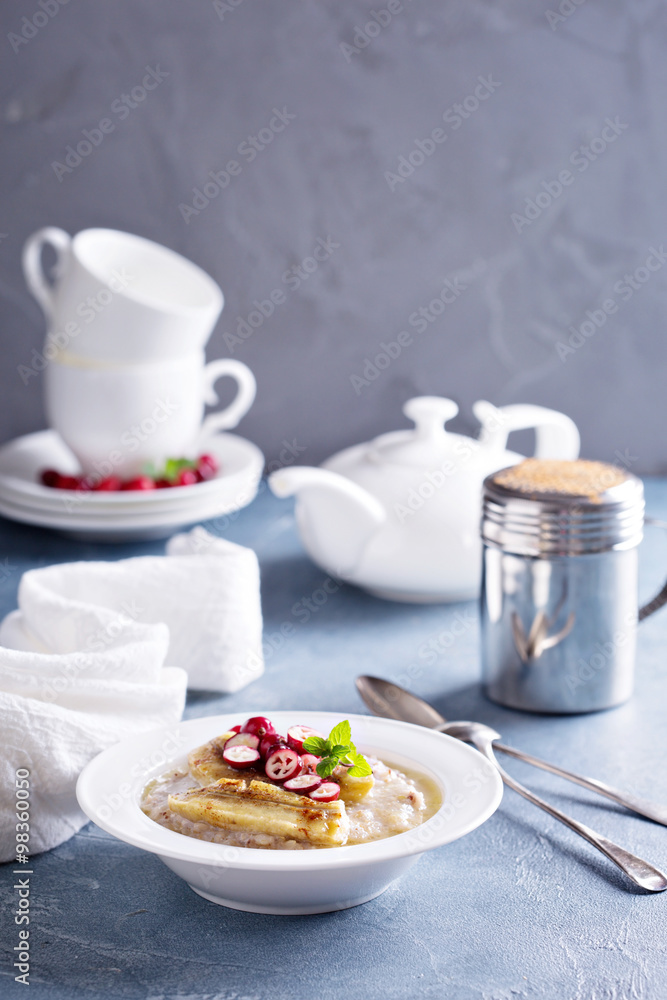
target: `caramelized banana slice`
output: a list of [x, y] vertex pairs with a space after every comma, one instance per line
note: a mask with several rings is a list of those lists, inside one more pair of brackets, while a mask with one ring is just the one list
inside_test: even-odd
[[344, 803], [339, 800], [326, 803], [318, 803], [308, 798], [261, 781], [238, 778], [224, 778], [209, 787], [191, 789], [187, 792], [169, 796], [168, 803], [171, 810], [194, 822], [203, 821], [215, 826], [227, 829], [242, 829], [309, 843], [324, 847], [342, 846], [348, 841], [349, 823]]
[[224, 762], [222, 755], [225, 743], [235, 734], [230, 731], [219, 736], [191, 752], [188, 756], [189, 771], [200, 784], [205, 785], [233, 775], [233, 769]]
[[374, 785], [375, 779], [373, 775], [355, 777], [350, 775], [345, 768], [340, 767], [336, 769], [335, 778], [340, 784], [340, 798], [345, 802], [352, 803], [360, 801], [370, 792]]

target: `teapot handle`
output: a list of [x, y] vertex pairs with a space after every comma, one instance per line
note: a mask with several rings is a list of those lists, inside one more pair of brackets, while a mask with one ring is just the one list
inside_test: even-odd
[[500, 451], [505, 450], [508, 436], [511, 431], [534, 428], [536, 432], [535, 457], [544, 459], [573, 460], [578, 457], [580, 446], [580, 435], [574, 422], [563, 413], [532, 404], [514, 404], [498, 408], [486, 401], [478, 401], [473, 406], [473, 412], [483, 426], [479, 437], [480, 443], [491, 449]]

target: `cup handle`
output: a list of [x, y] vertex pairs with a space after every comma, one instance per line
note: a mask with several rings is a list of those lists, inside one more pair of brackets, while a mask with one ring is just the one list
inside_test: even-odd
[[235, 427], [250, 408], [256, 396], [256, 380], [250, 369], [240, 361], [229, 359], [217, 359], [206, 365], [203, 372], [204, 388], [204, 401], [209, 405], [214, 405], [219, 401], [213, 385], [220, 377], [229, 376], [236, 380], [238, 387], [237, 395], [229, 406], [222, 411], [211, 414], [204, 419], [200, 433], [200, 440], [206, 439], [219, 431]]
[[46, 317], [50, 321], [53, 317], [53, 286], [47, 281], [42, 265], [41, 256], [44, 245], [49, 244], [55, 249], [57, 256], [57, 262], [54, 271], [55, 278], [60, 278], [64, 272], [65, 256], [70, 249], [72, 239], [66, 231], [56, 227], [45, 227], [32, 234], [25, 242], [22, 254], [22, 263], [24, 275], [29, 290], [42, 307]]
[[505, 450], [508, 435], [511, 431], [534, 428], [536, 432], [536, 442], [535, 457], [543, 459], [574, 460], [578, 458], [580, 446], [580, 435], [574, 422], [567, 416], [557, 411], [530, 404], [514, 404], [498, 408], [486, 401], [478, 401], [473, 406], [473, 411], [482, 424], [480, 443], [499, 451]]

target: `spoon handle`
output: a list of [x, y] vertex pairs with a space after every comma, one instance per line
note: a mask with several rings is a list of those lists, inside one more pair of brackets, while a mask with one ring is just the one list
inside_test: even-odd
[[531, 792], [503, 770], [495, 757], [492, 742], [479, 740], [473, 743], [499, 771], [506, 785], [581, 836], [606, 856], [636, 884], [642, 888], [652, 892], [660, 892], [667, 889], [667, 876], [658, 869], [569, 816]]
[[655, 804], [639, 797], [622, 792], [598, 780], [579, 775], [509, 746], [494, 741], [494, 750], [498, 751], [571, 781], [589, 790], [600, 794], [637, 813], [655, 822], [667, 826], [667, 808]]

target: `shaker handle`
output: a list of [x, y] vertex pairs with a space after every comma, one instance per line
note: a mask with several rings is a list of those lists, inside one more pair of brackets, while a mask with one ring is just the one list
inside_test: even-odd
[[579, 455], [580, 437], [576, 424], [566, 415], [557, 411], [531, 404], [514, 404], [498, 408], [486, 401], [478, 401], [473, 406], [473, 412], [483, 426], [479, 439], [481, 443], [495, 450], [501, 451], [505, 449], [508, 436], [511, 431], [534, 428], [536, 432], [536, 442], [535, 457], [544, 459], [565, 460], [575, 460]]
[[[667, 603], [667, 581], [655, 597], [640, 608], [638, 614], [638, 622], [641, 622], [653, 614], [661, 608]], [[667, 528], [667, 523], [657, 519], [646, 517], [645, 524], [655, 527]]]
[[242, 362], [232, 359], [217, 359], [207, 364], [203, 371], [204, 387], [204, 401], [210, 405], [214, 405], [219, 401], [213, 385], [220, 377], [229, 376], [237, 380], [238, 392], [231, 404], [222, 411], [208, 415], [203, 422], [200, 432], [200, 441], [205, 440], [217, 432], [235, 427], [251, 407], [256, 395], [256, 380], [251, 370]]
[[63, 277], [66, 255], [70, 250], [72, 239], [67, 232], [57, 227], [45, 227], [32, 234], [25, 242], [22, 254], [22, 266], [27, 286], [32, 294], [41, 306], [48, 322], [53, 319], [54, 296], [53, 286], [47, 281], [42, 265], [41, 256], [44, 245], [49, 244], [55, 249], [57, 256], [57, 262], [53, 273], [56, 278]]

